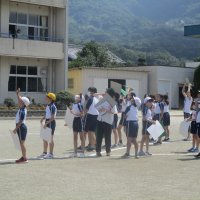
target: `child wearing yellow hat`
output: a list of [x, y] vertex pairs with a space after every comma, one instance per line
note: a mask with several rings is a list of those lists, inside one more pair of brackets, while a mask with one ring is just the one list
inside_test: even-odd
[[[45, 112], [45, 115], [40, 121], [41, 124], [45, 127], [44, 128], [48, 127], [49, 128], [52, 130], [52, 138], [50, 143], [46, 142], [48, 141], [43, 140], [43, 153], [38, 157], [46, 159], [51, 159], [53, 158], [54, 142], [53, 138], [56, 126], [56, 122], [55, 120], [57, 109], [55, 103], [56, 99], [56, 95], [53, 93], [48, 93], [46, 96], [46, 100], [47, 104]], [[49, 153], [47, 153], [48, 147], [49, 145]], [[43, 125], [43, 121], [45, 120], [45, 124]]]

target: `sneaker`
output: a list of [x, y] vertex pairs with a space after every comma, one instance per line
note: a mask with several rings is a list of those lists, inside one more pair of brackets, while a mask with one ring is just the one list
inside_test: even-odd
[[195, 148], [191, 147], [193, 148], [188, 149], [188, 152], [194, 152], [195, 150]]
[[193, 157], [197, 158], [200, 158], [200, 153], [198, 153], [198, 154]]
[[82, 146], [80, 146], [76, 149], [81, 150], [82, 150]]
[[152, 156], [153, 155], [149, 152], [147, 151], [144, 153], [148, 156]]
[[87, 152], [88, 150], [90, 152], [95, 150], [95, 147], [90, 146], [87, 148]]
[[138, 155], [135, 155], [135, 159], [139, 159]]
[[199, 149], [198, 148], [194, 148], [194, 152], [199, 152]]
[[44, 159], [44, 157], [48, 154], [46, 153], [42, 153], [41, 155], [36, 158], [40, 159]]
[[98, 157], [102, 157], [102, 154], [99, 152], [97, 152], [96, 155]]
[[126, 152], [121, 158], [129, 158], [130, 156], [130, 154]]
[[24, 163], [28, 163], [28, 160], [26, 158], [22, 157], [14, 162], [18, 163], [16, 164]]
[[53, 154], [49, 153], [45, 155], [44, 158], [45, 159], [53, 159], [54, 155], [53, 157]]
[[149, 141], [150, 143], [154, 143], [155, 141], [152, 137]]
[[122, 141], [121, 144], [119, 141], [118, 146], [120, 147], [124, 146], [123, 145]]
[[146, 154], [142, 151], [141, 150], [138, 154], [138, 156], [142, 157], [140, 156], [146, 156]]
[[106, 153], [106, 157], [107, 155], [109, 158], [110, 154], [111, 153]]
[[68, 157], [72, 158], [76, 158], [77, 157], [77, 153], [73, 153]]
[[192, 139], [190, 138], [187, 138], [183, 139], [183, 141], [190, 141]]
[[112, 148], [117, 148], [118, 146], [119, 145], [115, 144], [110, 147]]
[[84, 153], [80, 153], [78, 157], [79, 158], [85, 158], [85, 154]]
[[163, 143], [159, 141], [156, 142], [152, 144], [156, 146], [157, 145], [161, 145]]
[[165, 142], [169, 142], [170, 138], [166, 138], [162, 141]]

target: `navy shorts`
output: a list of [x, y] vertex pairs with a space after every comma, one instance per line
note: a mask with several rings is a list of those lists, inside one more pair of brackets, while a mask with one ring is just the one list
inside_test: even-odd
[[117, 127], [118, 119], [118, 115], [116, 114], [114, 114], [114, 120], [112, 125], [112, 129], [116, 129]]
[[127, 121], [126, 124], [126, 136], [129, 137], [133, 138], [137, 138], [138, 134], [139, 124], [138, 126], [138, 121]]
[[85, 122], [84, 131], [87, 132], [91, 132], [89, 131], [94, 132], [96, 131], [97, 123], [97, 119], [98, 115], [95, 115], [87, 114], [85, 118]]
[[[47, 127], [52, 129], [52, 134], [53, 136], [55, 131], [56, 125], [56, 121], [54, 119], [52, 122], [47, 125]], [[48, 122], [49, 120], [47, 118], [45, 122]]]
[[196, 123], [198, 136], [200, 139], [200, 123]]
[[18, 136], [20, 141], [25, 141], [26, 140], [27, 130], [27, 126], [26, 125], [22, 123], [20, 127], [17, 131]]
[[147, 130], [151, 125], [151, 123], [146, 121], [142, 121], [142, 135], [150, 135]]
[[126, 124], [125, 113], [123, 111], [121, 114], [121, 118], [119, 124], [119, 125], [126, 126]]
[[170, 126], [170, 114], [167, 112], [163, 114], [163, 126]]
[[155, 121], [157, 121], [155, 120], [160, 121], [160, 114], [156, 114], [153, 116], [153, 120]]
[[73, 124], [73, 132], [83, 132], [83, 119], [80, 117], [74, 117]]
[[193, 134], [197, 134], [197, 125], [196, 121], [192, 121], [191, 124], [190, 132]]

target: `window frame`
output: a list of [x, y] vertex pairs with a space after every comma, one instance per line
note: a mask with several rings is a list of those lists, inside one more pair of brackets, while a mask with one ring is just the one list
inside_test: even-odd
[[[49, 25], [48, 27], [49, 20], [49, 16], [43, 15], [36, 15], [34, 16], [37, 16], [37, 24], [39, 25], [33, 25], [29, 24], [29, 17], [35, 15], [34, 14], [30, 14], [24, 13], [12, 11], [9, 14], [9, 26], [11, 25], [16, 26], [17, 29], [19, 29], [19, 27], [24, 27], [28, 30], [24, 31], [26, 32], [25, 36], [24, 33], [22, 36], [19, 32], [18, 37], [20, 39], [36, 40], [43, 41], [48, 41], [49, 35]], [[22, 24], [18, 23], [18, 14], [22, 14], [27, 15], [27, 24]], [[10, 15], [13, 13], [17, 13], [17, 18], [16, 23], [10, 22]], [[45, 17], [46, 19], [46, 25], [48, 26], [41, 26], [40, 23], [40, 19], [41, 17]], [[37, 29], [37, 36], [33, 35], [29, 35], [29, 28], [34, 28], [34, 32], [35, 34], [35, 29]], [[41, 36], [40, 32], [43, 28], [47, 34], [47, 38], [46, 36], [44, 37]]]
[[[31, 93], [46, 93], [47, 91], [47, 75], [40, 75], [39, 72], [39, 66], [21, 65], [12, 65], [14, 64], [10, 65], [10, 72], [11, 70], [11, 66], [15, 66], [16, 68], [16, 74], [11, 74], [9, 71], [8, 82], [8, 92], [16, 92], [14, 91], [10, 91], [9, 88], [9, 83], [10, 77], [14, 77], [15, 79], [15, 89], [18, 89], [16, 88], [17, 86], [17, 78], [26, 78], [26, 90], [22, 92]], [[28, 85], [29, 78], [36, 78], [37, 80], [37, 91], [31, 91], [27, 90], [29, 89], [29, 83]], [[46, 83], [44, 90], [45, 91], [39, 91], [39, 86], [38, 81], [39, 83], [39, 79], [44, 79]], [[17, 67], [21, 67], [20, 66], [26, 67], [26, 74], [17, 74]], [[33, 68], [33, 67], [37, 68], [37, 75], [29, 75], [28, 72], [28, 68]]]

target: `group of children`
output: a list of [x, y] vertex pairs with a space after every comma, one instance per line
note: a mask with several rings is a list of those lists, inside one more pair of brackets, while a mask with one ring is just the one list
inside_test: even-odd
[[[170, 124], [169, 103], [168, 96], [158, 94], [154, 96], [145, 95], [143, 102], [136, 95], [132, 89], [129, 89], [127, 96], [121, 96], [111, 88], [109, 88], [103, 93], [97, 93], [97, 89], [94, 87], [89, 87], [87, 95], [83, 96], [82, 94], [75, 95], [75, 102], [68, 108], [74, 117], [73, 122], [73, 130], [74, 152], [70, 157], [85, 157], [84, 151], [96, 151], [96, 156], [101, 158], [102, 141], [105, 140], [105, 145], [106, 155], [110, 157], [111, 149], [123, 145], [122, 138], [122, 129], [124, 130], [127, 139], [126, 150], [125, 154], [121, 157], [126, 158], [130, 156], [130, 150], [133, 143], [135, 150], [135, 159], [139, 156], [146, 156], [151, 155], [149, 149], [150, 135], [147, 130], [151, 125], [156, 123], [156, 119], [161, 123], [165, 131], [154, 143], [155, 145], [162, 144], [162, 141], [169, 141], [169, 128]], [[52, 135], [51, 142], [43, 141], [43, 152], [38, 158], [49, 159], [53, 158], [53, 153], [54, 145], [53, 136], [55, 131], [56, 123], [55, 119], [57, 110], [55, 105], [56, 97], [55, 93], [48, 93], [46, 96], [46, 103], [47, 103], [45, 115], [40, 122], [44, 128], [49, 127], [52, 131]], [[22, 156], [16, 163], [27, 162], [26, 149], [24, 143], [26, 138], [27, 130], [25, 123], [27, 112], [26, 108], [30, 103], [29, 99], [25, 97], [21, 97], [19, 94], [20, 90], [17, 90], [17, 93], [19, 105], [19, 110], [16, 116], [16, 127], [13, 132], [18, 134], [19, 136], [22, 152]], [[193, 146], [190, 150], [191, 152], [198, 147], [199, 141], [197, 134], [198, 132], [200, 138], [200, 91], [198, 97], [199, 100], [192, 104], [193, 111], [192, 116], [184, 114], [186, 119], [192, 121], [191, 126], [191, 131], [193, 135]], [[116, 105], [97, 108], [97, 104], [105, 95], [109, 95], [116, 103]], [[138, 123], [138, 113], [140, 109], [142, 113], [142, 139], [139, 147], [137, 140], [139, 126]], [[190, 96], [189, 92], [183, 93], [185, 96], [185, 103], [190, 100], [189, 96]], [[114, 145], [111, 145], [111, 141], [112, 131], [114, 134]], [[81, 146], [78, 148], [78, 135], [80, 136]], [[88, 137], [89, 142], [88, 146], [84, 145]], [[120, 120], [118, 125], [118, 115], [121, 114]], [[146, 150], [144, 152], [144, 143], [145, 145]], [[199, 153], [196, 157], [200, 157]], [[161, 139], [165, 136], [164, 140]], [[48, 151], [48, 145], [49, 147], [49, 154]]]

